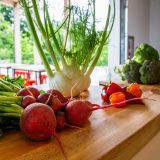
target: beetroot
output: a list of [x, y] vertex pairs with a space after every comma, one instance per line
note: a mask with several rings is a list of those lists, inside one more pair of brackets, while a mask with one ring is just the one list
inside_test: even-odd
[[67, 105], [65, 109], [66, 116], [67, 120], [69, 123], [69, 124], [77, 126], [81, 126], [82, 125], [87, 121], [91, 114], [92, 110], [92, 105], [91, 107], [90, 103], [86, 103], [85, 101], [79, 100], [72, 100], [74, 101], [70, 101]]
[[60, 91], [53, 89], [51, 89], [47, 91], [47, 93], [51, 93], [52, 95], [57, 96], [57, 97], [61, 102], [62, 103], [66, 103], [68, 101], [67, 98], [64, 97]]
[[63, 103], [59, 100], [57, 96], [53, 96], [52, 94], [52, 98], [51, 103], [50, 105], [52, 109], [56, 112], [62, 108], [62, 107], [66, 106], [66, 105], [68, 102]]
[[44, 94], [40, 94], [37, 99], [38, 102], [43, 103], [49, 105], [51, 105], [52, 101], [52, 95], [49, 93], [42, 93]]
[[37, 98], [40, 94], [40, 92], [37, 88], [31, 86], [23, 88], [17, 92], [17, 96], [24, 96], [29, 95], [34, 96], [37, 100]]
[[53, 111], [48, 105], [40, 103], [33, 103], [26, 107], [22, 114], [20, 121], [20, 127], [25, 136], [34, 141], [42, 141], [48, 139], [52, 136], [54, 136], [58, 143], [64, 155], [65, 155], [64, 152], [61, 142], [56, 132], [55, 133], [56, 123], [57, 125], [55, 115]]
[[124, 102], [127, 103], [137, 100], [148, 99], [146, 98], [133, 98], [131, 99], [130, 99], [117, 103], [102, 106], [96, 105], [98, 104], [93, 104], [87, 101], [79, 100], [74, 100], [69, 102], [65, 108], [65, 112], [66, 118], [69, 124], [76, 126], [82, 126], [89, 118], [92, 113], [92, 111], [94, 111], [100, 109], [105, 109], [111, 107], [117, 107], [121, 106]]
[[42, 93], [44, 94], [40, 94], [37, 99], [38, 102], [46, 104], [50, 106], [51, 106], [52, 109], [56, 112], [66, 105], [68, 103], [66, 102], [67, 103], [62, 103], [58, 98], [58, 97], [53, 95], [50, 93]]
[[36, 102], [36, 98], [30, 95], [26, 95], [28, 96], [24, 96], [22, 101], [22, 105], [24, 109], [25, 108], [29, 105]]
[[79, 129], [79, 127], [75, 126], [74, 126], [67, 124], [65, 117], [63, 113], [60, 113], [56, 114], [57, 125], [56, 128], [57, 131], [61, 131], [66, 127]]

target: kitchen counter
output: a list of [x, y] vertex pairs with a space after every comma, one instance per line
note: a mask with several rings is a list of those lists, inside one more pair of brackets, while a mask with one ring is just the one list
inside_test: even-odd
[[[160, 129], [160, 98], [159, 89], [153, 88], [153, 89], [147, 86], [143, 86], [144, 93], [143, 96], [153, 99], [157, 101], [149, 100], [145, 99], [144, 101], [145, 105], [133, 104], [128, 105], [124, 108], [109, 108], [104, 110], [100, 110], [94, 111], [89, 120], [81, 129], [73, 129], [67, 128], [58, 134], [63, 144], [68, 160], [129, 160], [143, 147], [147, 144], [150, 140]], [[58, 145], [54, 138], [43, 142], [33, 142], [24, 137], [20, 131], [13, 131], [5, 134], [5, 136], [0, 138], [0, 160], [5, 160], [3, 159], [12, 160], [63, 160], [64, 158]], [[102, 102], [100, 98], [101, 87], [90, 87], [88, 92], [86, 92], [89, 100], [93, 103], [101, 104]]]
[[135, 156], [134, 154], [134, 157], [130, 160], [160, 160], [160, 149], [159, 151], [160, 145], [160, 131], [144, 146]]

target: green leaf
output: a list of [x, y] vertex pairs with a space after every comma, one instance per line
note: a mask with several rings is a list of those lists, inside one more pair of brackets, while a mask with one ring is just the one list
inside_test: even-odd
[[4, 76], [2, 79], [12, 83], [13, 84], [15, 84], [22, 87], [24, 84], [24, 79], [20, 76], [16, 78], [11, 78], [8, 76]]

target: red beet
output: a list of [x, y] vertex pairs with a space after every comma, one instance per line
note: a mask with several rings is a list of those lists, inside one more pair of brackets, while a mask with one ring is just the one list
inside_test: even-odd
[[24, 96], [22, 101], [22, 105], [24, 109], [25, 108], [29, 105], [36, 102], [36, 98], [30, 95], [26, 95], [28, 96]]
[[63, 103], [59, 100], [57, 96], [53, 96], [52, 94], [52, 99], [50, 105], [52, 109], [56, 112], [62, 108], [62, 107], [66, 106], [67, 102]]
[[61, 131], [66, 127], [79, 129], [79, 127], [75, 126], [74, 126], [67, 124], [64, 114], [60, 113], [56, 114], [57, 125], [56, 128], [57, 131]]
[[66, 105], [68, 103], [63, 103], [59, 100], [57, 96], [55, 96], [50, 93], [44, 93], [40, 95], [39, 95], [37, 99], [38, 102], [46, 104], [50, 106], [51, 106], [52, 109], [56, 112]]
[[65, 155], [64, 152], [61, 142], [56, 132], [55, 133], [56, 123], [57, 125], [55, 115], [53, 111], [48, 105], [40, 103], [33, 103], [26, 107], [22, 114], [20, 121], [20, 127], [25, 136], [34, 141], [42, 141], [48, 139], [52, 136], [54, 136], [58, 143], [64, 155]]
[[28, 87], [23, 88], [17, 92], [17, 95], [20, 96], [24, 96], [29, 95], [34, 96], [37, 100], [37, 98], [40, 94], [40, 92], [37, 88], [30, 86]]
[[52, 98], [53, 96], [49, 93], [42, 93], [44, 94], [40, 94], [37, 99], [38, 102], [43, 103], [49, 105], [53, 104], [52, 103]]
[[77, 126], [81, 126], [82, 125], [87, 121], [91, 114], [92, 110], [92, 106], [85, 102], [81, 100], [72, 100], [74, 101], [70, 101], [67, 105], [65, 109], [67, 121], [69, 122], [69, 124]]
[[51, 93], [52, 95], [57, 96], [57, 97], [62, 103], [66, 103], [68, 101], [67, 98], [64, 97], [60, 91], [53, 89], [51, 89], [47, 91], [47, 93]]
[[100, 109], [105, 109], [111, 107], [118, 107], [124, 103], [126, 103], [137, 100], [148, 99], [146, 98], [133, 98], [128, 100], [127, 100], [117, 103], [101, 106], [97, 105], [98, 104], [93, 104], [89, 102], [80, 100], [74, 100], [69, 102], [65, 108], [65, 112], [66, 118], [69, 124], [76, 126], [82, 126], [89, 118], [93, 110], [94, 111]]

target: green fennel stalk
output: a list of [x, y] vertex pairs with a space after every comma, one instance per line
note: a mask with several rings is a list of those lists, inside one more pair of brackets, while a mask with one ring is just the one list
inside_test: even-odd
[[[72, 5], [71, 0], [68, 0], [68, 5], [65, 9], [66, 15], [62, 22], [55, 22], [51, 16], [48, 9], [48, 0], [42, 0], [43, 8], [40, 12], [37, 5], [36, 0], [19, 0], [19, 1], [25, 12], [26, 18], [34, 39], [36, 45], [45, 68], [47, 73], [49, 77], [49, 84], [50, 88], [54, 88], [59, 90], [67, 96], [70, 96], [71, 89], [74, 90], [72, 95], [76, 95], [85, 89], [89, 88], [90, 82], [90, 76], [93, 70], [96, 65], [101, 54], [104, 46], [108, 39], [112, 29], [115, 17], [115, 0], [109, 0], [108, 9], [107, 17], [103, 17], [106, 19], [104, 28], [101, 30], [97, 30], [96, 25], [97, 25], [96, 12], [96, 0], [88, 0], [87, 7], [85, 8]], [[46, 51], [42, 46], [45, 45], [53, 63], [56, 70], [53, 72], [47, 60]], [[38, 37], [37, 30], [41, 33], [41, 37]], [[87, 84], [82, 83], [81, 81], [85, 81]], [[41, 14], [42, 11], [43, 18], [40, 16]]]

